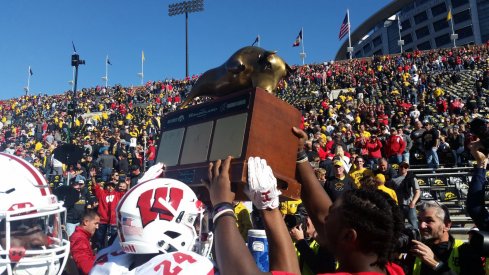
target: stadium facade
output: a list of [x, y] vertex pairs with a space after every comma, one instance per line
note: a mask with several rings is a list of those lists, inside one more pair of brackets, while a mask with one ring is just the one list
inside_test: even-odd
[[[453, 47], [452, 26], [447, 17], [450, 6], [454, 33], [459, 37], [455, 40], [457, 46], [472, 44], [480, 44], [489, 41], [489, 0], [394, 0], [369, 18], [351, 33], [351, 42], [354, 58], [366, 57], [374, 55], [401, 53], [401, 45], [404, 51], [422, 50]], [[349, 57], [347, 50], [349, 39], [345, 39], [335, 58], [337, 60], [345, 59]]]

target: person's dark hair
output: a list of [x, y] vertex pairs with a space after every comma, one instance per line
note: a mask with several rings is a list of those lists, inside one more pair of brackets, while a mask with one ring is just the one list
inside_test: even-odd
[[87, 209], [83, 214], [81, 217], [80, 222], [80, 224], [83, 224], [84, 220], [92, 220], [99, 216], [99, 213], [98, 215], [97, 211], [91, 209]]
[[374, 180], [374, 177], [372, 176], [365, 176], [360, 179], [361, 189], [367, 189], [376, 190], [377, 188], [377, 186]]
[[346, 226], [350, 227], [356, 230], [361, 250], [364, 252], [372, 252], [378, 255], [377, 261], [371, 264], [385, 269], [386, 264], [395, 259], [395, 252], [398, 240], [404, 225], [402, 220], [400, 211], [394, 200], [391, 199], [384, 191], [370, 189], [363, 189], [348, 191], [343, 194], [342, 199], [343, 218]]

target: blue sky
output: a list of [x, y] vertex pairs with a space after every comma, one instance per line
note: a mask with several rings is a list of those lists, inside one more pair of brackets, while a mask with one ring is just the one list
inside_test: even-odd
[[[71, 41], [75, 43], [78, 52], [86, 64], [79, 67], [78, 89], [104, 84], [101, 77], [105, 75], [105, 58], [107, 54], [112, 64], [109, 68], [109, 85], [119, 83], [125, 86], [141, 84], [138, 74], [141, 70], [141, 50], [145, 53], [144, 80], [163, 80], [167, 78], [183, 79], [185, 75], [185, 15], [168, 17], [168, 4], [181, 1], [153, 0], [0, 0], [0, 100], [24, 95], [23, 87], [27, 86], [28, 67], [31, 66], [33, 73], [30, 83], [31, 93], [59, 94], [71, 88], [68, 83], [72, 78], [71, 55], [73, 51]], [[304, 29], [304, 45], [307, 56], [306, 63], [318, 63], [333, 59], [340, 44], [338, 37], [339, 28], [348, 7], [353, 30], [376, 11], [387, 4], [389, 0], [345, 0], [341, 1], [321, 0], [247, 0], [205, 0], [204, 12], [189, 14], [189, 74], [198, 74], [220, 65], [233, 53], [241, 47], [251, 45], [257, 35], [261, 35], [261, 47], [275, 51], [290, 64], [302, 64], [299, 57], [300, 47], [293, 48], [292, 45], [302, 26]]]

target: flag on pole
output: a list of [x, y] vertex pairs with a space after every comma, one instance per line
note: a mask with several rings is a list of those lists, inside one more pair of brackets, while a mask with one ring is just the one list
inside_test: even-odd
[[298, 35], [292, 46], [295, 47], [299, 46], [302, 40], [302, 28]]
[[29, 67], [29, 75], [32, 76], [33, 74], [33, 72], [30, 66]]
[[108, 65], [112, 65], [108, 57], [107, 58], [107, 63]]
[[145, 59], [144, 50], [143, 52], [142, 50], [142, 60], [144, 63]]
[[453, 18], [452, 17], [451, 9], [449, 9], [449, 11], [447, 15], [447, 19], [445, 20], [449, 21]]
[[259, 35], [258, 35], [255, 40], [252, 44], [252, 46], [253, 46], [258, 43], [259, 43], [260, 37]]
[[350, 26], [349, 27], [348, 12], [345, 16], [343, 21], [340, 27], [339, 38], [340, 41], [344, 36], [348, 34]]

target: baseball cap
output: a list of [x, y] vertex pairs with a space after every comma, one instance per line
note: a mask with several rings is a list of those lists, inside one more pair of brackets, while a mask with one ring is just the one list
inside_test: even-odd
[[344, 166], [342, 161], [338, 160], [334, 161], [334, 166], [339, 166], [343, 167]]
[[81, 180], [76, 181], [73, 183], [74, 185], [79, 184], [84, 184], [85, 183], [84, 180], [80, 179]]
[[374, 179], [383, 183], [385, 183], [385, 176], [382, 174], [377, 174]]

